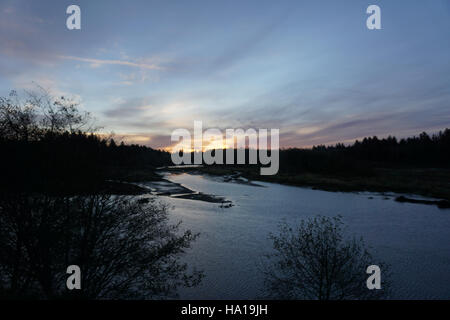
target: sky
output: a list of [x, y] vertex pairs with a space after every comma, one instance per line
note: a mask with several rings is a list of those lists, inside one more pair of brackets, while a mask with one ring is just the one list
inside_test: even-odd
[[[170, 135], [177, 127], [192, 130], [195, 120], [202, 121], [204, 128], [255, 128], [280, 129], [280, 147], [309, 147], [320, 144], [348, 143], [367, 136], [412, 136], [424, 131], [435, 132], [450, 126], [450, 0], [416, 1], [411, 0], [287, 1], [214, 0], [204, 1], [142, 1], [138, 0], [94, 1], [41, 1], [0, 0], [0, 96], [6, 96], [10, 90], [30, 90], [38, 84], [56, 95], [66, 95], [80, 100], [82, 108], [92, 113], [103, 133], [113, 133], [120, 139], [157, 148], [171, 146]], [[81, 30], [67, 30], [66, 25], [66, 7], [76, 3], [81, 9]], [[381, 8], [381, 30], [370, 30], [366, 27], [367, 7], [373, 3]]]

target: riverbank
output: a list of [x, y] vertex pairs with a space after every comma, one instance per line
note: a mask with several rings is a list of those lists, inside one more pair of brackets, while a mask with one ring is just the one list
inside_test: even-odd
[[[243, 183], [258, 186], [254, 181], [261, 181], [303, 187], [307, 187], [320, 190], [336, 192], [390, 192], [428, 197], [441, 200], [433, 201], [422, 201], [423, 204], [437, 205], [441, 208], [450, 208], [450, 170], [446, 169], [414, 168], [376, 168], [370, 175], [332, 174], [320, 174], [307, 172], [300, 174], [279, 173], [273, 176], [263, 176], [259, 174], [259, 168], [255, 166], [197, 166], [193, 167], [187, 166], [167, 167], [156, 169], [152, 168], [144, 169], [123, 168], [115, 171], [113, 176], [115, 183], [107, 183], [112, 187], [110, 191], [115, 194], [144, 194], [150, 191], [138, 185], [142, 183], [150, 183], [154, 186], [167, 182], [158, 172], [165, 171], [176, 173], [206, 174], [219, 177], [225, 182]], [[216, 199], [207, 195], [197, 194], [185, 191], [172, 194], [165, 194], [159, 190], [155, 193], [161, 195], [176, 196], [212, 202], [222, 202], [224, 199]], [[411, 202], [420, 201], [409, 197], [399, 199], [400, 202]]]
[[417, 195], [450, 201], [450, 170], [446, 169], [424, 169], [412, 168], [408, 169], [378, 168], [373, 170], [373, 174], [367, 176], [349, 175], [305, 173], [301, 174], [286, 174], [280, 173], [273, 176], [265, 176], [259, 175], [259, 169], [255, 167], [243, 166], [206, 166], [194, 168], [186, 168], [180, 167], [163, 169], [172, 172], [196, 172], [218, 176], [236, 176], [255, 181], [260, 181], [305, 187], [310, 187], [314, 189], [339, 192], [391, 192]]

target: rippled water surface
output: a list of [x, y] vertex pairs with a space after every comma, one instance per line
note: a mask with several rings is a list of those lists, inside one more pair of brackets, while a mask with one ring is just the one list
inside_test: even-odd
[[379, 194], [330, 192], [259, 182], [264, 187], [259, 187], [243, 184], [223, 182], [216, 178], [201, 175], [180, 174], [166, 176], [170, 180], [195, 191], [222, 196], [232, 201], [234, 206], [230, 208], [220, 208], [219, 204], [193, 200], [162, 197], [160, 199], [173, 205], [170, 218], [174, 221], [183, 220], [183, 227], [202, 233], [184, 259], [190, 264], [204, 271], [206, 276], [200, 286], [180, 290], [180, 298], [189, 299], [251, 299], [259, 297], [264, 291], [263, 280], [259, 266], [263, 255], [271, 250], [272, 244], [268, 238], [269, 232], [276, 232], [278, 223], [283, 219], [290, 223], [295, 224], [301, 219], [319, 214], [329, 216], [341, 215], [350, 232], [362, 237], [373, 249], [375, 256], [390, 264], [393, 275], [393, 298], [410, 299], [450, 298], [450, 210], [441, 210], [434, 206], [394, 202], [393, 197]]

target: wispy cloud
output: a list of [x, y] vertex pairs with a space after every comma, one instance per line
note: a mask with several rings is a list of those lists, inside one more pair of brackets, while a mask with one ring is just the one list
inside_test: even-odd
[[159, 70], [164, 69], [158, 65], [152, 64], [135, 62], [123, 60], [113, 60], [103, 59], [85, 58], [73, 56], [58, 56], [58, 58], [67, 60], [71, 60], [89, 63], [93, 66], [96, 67], [104, 65], [120, 65], [138, 68], [143, 69], [155, 70]]

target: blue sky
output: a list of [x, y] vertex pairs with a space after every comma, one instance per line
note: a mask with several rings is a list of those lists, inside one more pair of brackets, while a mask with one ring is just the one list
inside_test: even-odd
[[[104, 132], [112, 132], [131, 141], [155, 147], [164, 147], [170, 145], [170, 133], [177, 128], [192, 128], [194, 120], [202, 120], [204, 127], [225, 128], [279, 128], [281, 147], [306, 147], [352, 140], [366, 136], [386, 136], [390, 134], [402, 137], [425, 131], [434, 132], [450, 126], [450, 0], [418, 1], [260, 1], [64, 1], [41, 1], [0, 0], [0, 94], [5, 95], [12, 89], [30, 89], [35, 82], [57, 94], [71, 95], [81, 99], [83, 108], [93, 113]], [[66, 7], [74, 3], [81, 7], [82, 30], [69, 32], [66, 27]], [[366, 8], [372, 4], [380, 5], [382, 14], [382, 30], [367, 30], [366, 25]]]

